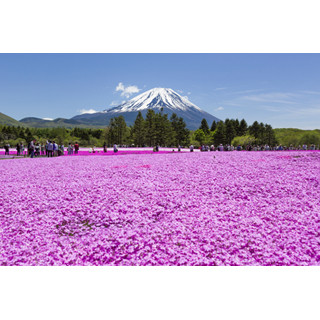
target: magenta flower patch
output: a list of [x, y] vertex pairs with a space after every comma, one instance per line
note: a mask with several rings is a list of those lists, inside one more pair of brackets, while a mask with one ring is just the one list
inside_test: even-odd
[[120, 157], [72, 156], [49, 158], [0, 160], [0, 251], [0, 265], [206, 265], [320, 265], [320, 152], [285, 152], [232, 152], [129, 154]]

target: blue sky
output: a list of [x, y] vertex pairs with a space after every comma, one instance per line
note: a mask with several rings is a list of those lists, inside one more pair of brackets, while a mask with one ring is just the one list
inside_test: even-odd
[[71, 117], [79, 114], [85, 110], [93, 110], [100, 111], [118, 104], [142, 92], [155, 87], [164, 87], [171, 88], [184, 96], [188, 96], [189, 100], [204, 110], [221, 119], [230, 118], [245, 118], [250, 125], [255, 120], [271, 124], [274, 128], [291, 127], [306, 129], [320, 128], [320, 54], [0, 54], [0, 111], [18, 120], [30, 116], [44, 118]]

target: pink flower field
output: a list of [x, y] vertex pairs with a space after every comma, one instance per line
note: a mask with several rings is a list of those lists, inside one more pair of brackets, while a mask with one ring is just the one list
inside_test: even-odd
[[320, 152], [227, 152], [140, 154], [104, 157], [100, 156], [69, 156], [53, 158], [29, 158], [0, 160], [0, 265], [168, 265], [320, 265]]

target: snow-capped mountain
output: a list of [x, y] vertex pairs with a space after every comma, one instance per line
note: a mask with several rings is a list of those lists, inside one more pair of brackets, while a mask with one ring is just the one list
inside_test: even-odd
[[179, 111], [183, 111], [187, 112], [191, 110], [196, 110], [201, 112], [201, 109], [189, 101], [188, 98], [180, 96], [180, 95], [171, 89], [167, 88], [155, 88], [145, 92], [122, 104], [118, 106], [111, 109], [104, 111], [111, 112], [118, 112], [116, 113], [142, 111], [148, 109], [156, 109], [167, 108], [173, 112]]
[[75, 127], [97, 127], [101, 128], [106, 127], [109, 123], [111, 118], [123, 115], [128, 126], [133, 125], [136, 118], [139, 112], [145, 117], [149, 109], [153, 109], [157, 112], [161, 111], [166, 114], [168, 114], [168, 119], [174, 113], [183, 118], [188, 128], [192, 130], [199, 128], [202, 119], [205, 118], [210, 127], [213, 121], [219, 122], [221, 120], [202, 110], [197, 106], [190, 102], [187, 97], [183, 97], [173, 90], [166, 88], [154, 88], [139, 95], [130, 100], [110, 109], [105, 110], [101, 112], [89, 113], [78, 115], [70, 119], [58, 118], [53, 120], [30, 117], [22, 119], [19, 122], [24, 125], [36, 127], [66, 127], [70, 128]]

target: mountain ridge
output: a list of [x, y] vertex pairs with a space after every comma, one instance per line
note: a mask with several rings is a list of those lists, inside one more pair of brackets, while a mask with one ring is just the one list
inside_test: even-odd
[[54, 127], [61, 127], [72, 128], [76, 127], [83, 128], [103, 128], [107, 126], [111, 118], [123, 115], [128, 126], [133, 125], [136, 118], [139, 112], [145, 117], [149, 109], [153, 109], [157, 112], [161, 111], [170, 117], [174, 112], [178, 117], [182, 117], [186, 123], [187, 128], [193, 130], [199, 128], [202, 119], [205, 118], [210, 126], [213, 121], [221, 121], [218, 118], [204, 111], [190, 101], [187, 97], [183, 97], [173, 90], [169, 88], [154, 88], [140, 94], [125, 102], [115, 107], [94, 113], [86, 113], [75, 116], [69, 119], [61, 118], [57, 118], [53, 120], [49, 120], [33, 117], [27, 117], [17, 121], [18, 125], [23, 125], [31, 127], [47, 128]]
[[91, 114], [84, 114], [76, 116], [70, 119], [87, 123], [91, 122], [97, 124], [101, 124], [101, 122], [116, 116], [123, 115], [128, 125], [133, 125], [135, 119], [140, 111], [145, 118], [148, 109], [152, 109], [156, 111], [164, 110], [162, 111], [170, 116], [174, 113], [183, 118], [188, 128], [193, 130], [199, 127], [202, 119], [205, 118], [210, 125], [214, 121], [218, 122], [220, 119], [204, 111], [192, 103], [187, 98], [180, 95], [173, 90], [168, 88], [153, 88], [115, 107], [99, 112]]

